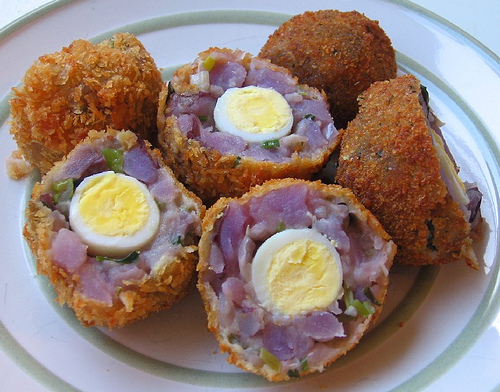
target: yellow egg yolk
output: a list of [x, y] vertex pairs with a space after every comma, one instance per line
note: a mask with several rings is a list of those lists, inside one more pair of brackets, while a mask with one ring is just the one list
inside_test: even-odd
[[69, 213], [70, 227], [88, 247], [89, 254], [111, 257], [123, 257], [133, 251], [139, 251], [153, 241], [158, 231], [160, 222], [160, 211], [153, 196], [149, 191], [146, 185], [135, 178], [119, 173], [109, 171], [95, 174], [86, 178], [77, 186], [70, 204]]
[[282, 97], [274, 91], [269, 89], [241, 89], [234, 93], [228, 103], [227, 110], [228, 116], [234, 125], [240, 129], [252, 133], [264, 133], [273, 132], [282, 128], [288, 123], [289, 119], [288, 115], [289, 107], [284, 99], [278, 99]]
[[303, 311], [326, 308], [332, 303], [336, 296], [335, 286], [340, 272], [329, 250], [323, 245], [311, 240], [299, 240], [288, 244], [276, 252], [270, 263], [268, 272], [270, 293], [271, 300], [279, 310], [286, 314], [297, 314]]
[[272, 89], [252, 86], [241, 88], [232, 88], [227, 90], [218, 100], [214, 112], [214, 117], [217, 127], [220, 131], [230, 133], [251, 142], [259, 142], [272, 139], [278, 139], [290, 133], [293, 123], [293, 117], [292, 110], [284, 97], [279, 93]]
[[272, 312], [277, 311], [286, 315], [294, 315], [328, 308], [342, 293], [343, 274], [339, 255], [331, 241], [313, 229], [289, 229], [274, 235], [264, 242], [258, 250], [254, 258], [252, 266], [252, 280], [257, 296], [263, 307]]
[[124, 176], [119, 177], [113, 173], [108, 174], [92, 179], [82, 191], [78, 208], [80, 215], [87, 226], [93, 231], [100, 234], [108, 236], [123, 236], [132, 234], [143, 228], [148, 219], [149, 213], [149, 206], [142, 190], [138, 188], [136, 184]]

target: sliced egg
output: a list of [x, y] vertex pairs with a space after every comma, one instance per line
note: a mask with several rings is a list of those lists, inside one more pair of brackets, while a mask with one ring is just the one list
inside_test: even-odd
[[446, 151], [444, 145], [442, 138], [431, 128], [430, 131], [434, 146], [435, 146], [443, 175], [449, 180], [446, 183], [448, 187], [448, 191], [453, 199], [463, 206], [467, 206], [469, 204], [470, 200], [466, 192], [466, 189], [456, 170], [454, 165]]
[[135, 178], [123, 174], [107, 171], [90, 176], [84, 179], [76, 189], [70, 205], [70, 224], [72, 229], [88, 247], [92, 254], [111, 257], [121, 257], [139, 249], [150, 242], [156, 234], [159, 226], [160, 216], [158, 206], [146, 186]]
[[291, 131], [293, 123], [293, 117], [292, 110], [286, 100], [281, 94], [270, 88], [265, 88], [254, 86], [248, 86], [241, 88], [230, 88], [218, 99], [214, 111], [214, 117], [217, 130], [239, 136], [249, 142], [261, 142], [269, 140], [278, 139], [289, 134]]
[[258, 300], [265, 309], [273, 313], [278, 312], [285, 315], [292, 315], [303, 314], [318, 310], [325, 309], [341, 296], [343, 292], [342, 286], [343, 276], [340, 257], [332, 242], [316, 230], [308, 228], [304, 229], [288, 229], [275, 234], [269, 238], [260, 246], [255, 255], [252, 264], [252, 281]]

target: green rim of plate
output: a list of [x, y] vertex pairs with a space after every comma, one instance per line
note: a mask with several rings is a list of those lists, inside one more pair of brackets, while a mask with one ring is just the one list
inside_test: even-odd
[[[179, 382], [185, 382], [194, 385], [228, 388], [242, 387], [253, 388], [273, 385], [260, 377], [247, 373], [222, 373], [185, 368], [163, 362], [138, 353], [117, 342], [97, 329], [83, 328], [67, 307], [61, 308], [54, 304], [55, 295], [52, 290], [38, 280], [41, 289], [64, 320], [85, 339], [108, 354], [127, 364], [159, 377]], [[434, 360], [418, 373], [396, 387], [394, 391], [423, 389], [443, 374], [467, 352], [491, 323], [500, 306], [499, 279], [499, 264], [495, 263], [491, 272], [492, 278], [487, 288], [480, 305], [458, 337]], [[97, 42], [109, 37], [117, 32], [126, 31], [139, 35], [149, 32], [181, 26], [222, 23], [241, 23], [278, 26], [292, 15], [262, 11], [220, 10], [177, 14], [149, 19], [123, 26], [95, 37], [91, 40]], [[440, 268], [435, 267], [427, 267], [421, 269], [413, 286], [401, 303], [384, 321], [363, 338], [356, 349], [335, 362], [326, 372], [332, 371], [360, 357], [370, 351], [400, 328], [400, 323], [408, 321], [422, 302], [431, 288]], [[452, 100], [456, 103], [463, 112], [475, 126], [495, 161], [496, 167], [489, 167], [495, 186], [498, 206], [498, 184], [494, 181], [499, 179], [500, 152], [487, 130], [469, 106], [451, 89], [413, 60], [398, 53], [398, 65], [402, 68], [421, 75], [433, 83]], [[78, 390], [54, 374], [35, 359], [13, 337], [1, 322], [0, 324], [0, 344], [3, 350], [22, 368], [43, 385], [53, 390], [70, 391]], [[484, 57], [485, 53], [490, 58], [495, 66], [499, 65], [500, 59], [480, 43], [445, 20], [426, 10], [407, 1], [388, 1], [403, 6], [427, 17], [460, 35]], [[0, 30], [0, 40], [47, 13], [74, 1], [72, 0], [56, 0], [33, 11]], [[9, 115], [8, 96], [0, 102], [0, 125], [6, 121]], [[34, 269], [34, 260], [28, 248], [25, 244], [25, 256], [32, 261], [30, 268]], [[33, 176], [30, 186], [37, 180]], [[165, 70], [164, 75], [173, 71]]]

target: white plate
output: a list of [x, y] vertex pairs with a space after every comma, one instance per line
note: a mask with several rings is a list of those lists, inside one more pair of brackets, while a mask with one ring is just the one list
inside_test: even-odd
[[482, 211], [490, 228], [484, 241], [476, 246], [484, 257], [481, 271], [475, 272], [460, 264], [418, 270], [398, 267], [393, 269], [388, 305], [378, 325], [365, 336], [357, 347], [322, 374], [287, 383], [273, 384], [227, 364], [212, 335], [206, 331], [204, 314], [196, 291], [172, 309], [120, 330], [111, 331], [80, 327], [71, 311], [54, 303], [54, 294], [46, 278], [36, 275], [33, 259], [22, 238], [23, 212], [34, 178], [14, 182], [0, 169], [0, 240], [4, 247], [0, 280], [0, 357], [11, 365], [0, 380], [3, 390], [105, 391], [174, 390], [190, 391], [227, 390], [323, 391], [490, 390], [500, 386], [500, 304], [498, 251], [500, 160], [500, 123], [497, 118], [500, 95], [500, 66], [497, 60], [451, 27], [404, 3], [368, 0], [299, 2], [262, 0], [225, 2], [221, 0], [201, 1], [101, 0], [97, 1], [55, 1], [0, 31], [1, 78], [0, 87], [0, 156], [3, 161], [15, 147], [8, 130], [8, 95], [11, 87], [19, 84], [24, 72], [39, 55], [59, 50], [75, 39], [85, 38], [98, 41], [118, 31], [130, 31], [138, 36], [167, 77], [178, 66], [194, 59], [199, 52], [211, 46], [237, 47], [256, 54], [274, 29], [291, 15], [310, 9], [335, 8], [346, 11], [356, 9], [377, 20], [392, 40], [401, 70], [416, 74], [429, 89], [433, 109], [446, 124], [443, 130], [466, 181], [477, 181], [484, 196]]

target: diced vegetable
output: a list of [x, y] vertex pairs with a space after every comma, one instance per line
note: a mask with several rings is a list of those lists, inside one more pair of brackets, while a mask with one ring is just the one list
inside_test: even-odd
[[269, 149], [278, 148], [280, 145], [280, 141], [277, 139], [273, 139], [269, 140], [262, 142], [261, 147], [265, 149]]
[[171, 243], [174, 245], [179, 245], [184, 246], [183, 241], [182, 235], [181, 237], [180, 235]]
[[281, 362], [274, 355], [264, 348], [260, 348], [260, 359], [266, 364], [273, 370], [277, 372], [281, 371]]
[[123, 151], [121, 150], [108, 148], [104, 148], [102, 151], [103, 156], [106, 162], [106, 163], [110, 169], [117, 173], [123, 173]]
[[370, 288], [368, 286], [364, 288], [363, 292], [368, 299], [374, 304], [377, 306], [381, 306], [381, 304], [377, 301], [372, 292]]
[[216, 62], [215, 58], [209, 56], [202, 63], [204, 68], [208, 71], [212, 70]]
[[344, 297], [346, 308], [345, 314], [352, 316], [362, 315], [363, 316], [368, 316], [374, 313], [375, 309], [373, 305], [366, 301], [362, 302], [358, 299], [355, 299], [352, 290], [346, 288], [345, 292]]
[[237, 156], [234, 163], [233, 167], [235, 168], [239, 166], [241, 163], [241, 157], [239, 156]]
[[300, 378], [301, 374], [302, 373], [310, 369], [308, 363], [307, 358], [303, 358], [300, 362], [300, 369], [290, 369], [287, 373], [288, 376], [292, 378]]
[[134, 251], [125, 257], [121, 259], [112, 258], [104, 256], [96, 256], [96, 260], [100, 262], [107, 260], [110, 261], [116, 262], [122, 264], [130, 264], [137, 261], [139, 257], [140, 253], [139, 251]]
[[286, 225], [285, 222], [281, 221], [280, 221], [277, 226], [276, 231], [276, 233], [284, 231], [286, 229]]
[[73, 196], [74, 192], [74, 181], [72, 178], [68, 178], [54, 183], [52, 185], [53, 199], [55, 205], [61, 202], [70, 201]]

